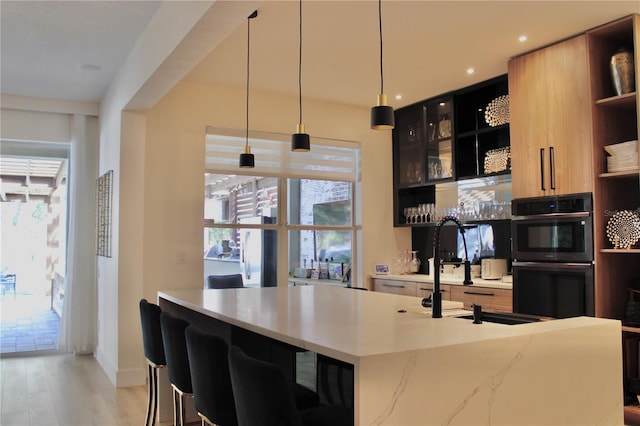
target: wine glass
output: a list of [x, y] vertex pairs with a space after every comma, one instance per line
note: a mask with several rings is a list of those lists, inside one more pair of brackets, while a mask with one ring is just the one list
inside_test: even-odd
[[417, 223], [418, 211], [417, 207], [412, 207], [411, 209], [412, 223]]
[[426, 204], [419, 204], [418, 208], [419, 212], [419, 222], [422, 223], [426, 223]]

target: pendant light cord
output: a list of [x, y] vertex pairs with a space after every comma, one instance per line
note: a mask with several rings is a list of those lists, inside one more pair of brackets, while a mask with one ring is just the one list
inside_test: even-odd
[[298, 75], [299, 97], [299, 123], [302, 123], [302, 81], [301, 83], [302, 75], [302, 70], [301, 72], [302, 64], [302, 30], [303, 26], [302, 21], [302, 0], [300, 0], [299, 3], [299, 52]]
[[248, 19], [247, 32], [247, 50], [246, 73], [246, 124], [245, 143], [245, 147], [249, 146], [248, 145], [249, 123], [249, 89], [250, 67], [250, 29], [251, 15]]
[[381, 0], [378, 1], [379, 5], [379, 33], [380, 55], [380, 68], [381, 88], [380, 93], [383, 94], [384, 92], [383, 66], [383, 43], [382, 28], [381, 5]]

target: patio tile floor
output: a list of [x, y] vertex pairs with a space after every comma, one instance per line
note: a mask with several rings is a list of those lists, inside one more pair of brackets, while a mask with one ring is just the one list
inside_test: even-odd
[[0, 298], [0, 354], [13, 354], [37, 351], [52, 351], [57, 349], [60, 319], [55, 311], [50, 308], [49, 298], [30, 295], [18, 294], [15, 299], [10, 295], [6, 295]]

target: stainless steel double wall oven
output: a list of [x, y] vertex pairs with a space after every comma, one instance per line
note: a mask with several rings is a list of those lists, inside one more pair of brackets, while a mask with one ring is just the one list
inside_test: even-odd
[[593, 207], [591, 192], [570, 195], [515, 199], [512, 203], [513, 301], [513, 312], [556, 318], [562, 318], [585, 315], [595, 316], [594, 296]]

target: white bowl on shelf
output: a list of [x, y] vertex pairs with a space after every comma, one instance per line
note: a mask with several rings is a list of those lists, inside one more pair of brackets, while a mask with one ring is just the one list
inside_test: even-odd
[[615, 166], [638, 165], [638, 154], [632, 154], [628, 155], [612, 156], [607, 158], [607, 164], [611, 166]]
[[634, 152], [632, 153], [615, 155], [607, 157], [608, 162], [609, 161], [622, 161], [637, 160], [638, 156], [638, 153]]
[[640, 169], [638, 165], [633, 165], [631, 166], [610, 166], [607, 168], [607, 172], [611, 173], [618, 172], [640, 170]]
[[637, 165], [638, 163], [638, 159], [636, 156], [635, 158], [619, 159], [608, 160], [607, 163], [608, 166], [628, 166]]
[[638, 152], [638, 140], [629, 141], [605, 146], [604, 147], [606, 152], [613, 156], [618, 155], [622, 155], [636, 153]]

